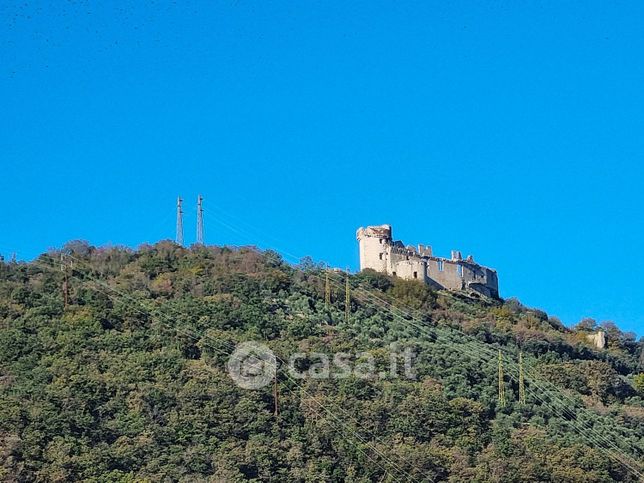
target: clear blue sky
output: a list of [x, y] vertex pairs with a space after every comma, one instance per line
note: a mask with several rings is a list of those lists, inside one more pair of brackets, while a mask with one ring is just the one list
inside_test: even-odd
[[205, 196], [207, 242], [214, 244], [257, 244], [355, 269], [358, 261], [355, 231], [359, 225], [389, 223], [404, 242], [432, 244], [435, 253], [447, 255], [454, 247], [499, 270], [502, 297], [514, 296], [571, 324], [586, 316], [614, 321], [621, 327], [644, 335], [644, 226], [644, 1], [463, 2], [323, 1], [266, 2], [241, 0], [218, 2], [10, 2], [0, 3], [0, 154], [3, 208], [0, 217], [0, 253], [26, 259], [71, 239], [133, 246], [174, 236], [175, 196], [186, 197], [186, 240], [194, 240], [194, 204], [199, 191]]

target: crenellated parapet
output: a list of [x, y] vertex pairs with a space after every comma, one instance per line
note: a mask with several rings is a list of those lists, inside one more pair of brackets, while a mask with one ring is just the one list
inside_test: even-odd
[[392, 229], [390, 225], [377, 225], [358, 229], [356, 234], [360, 249], [360, 269], [372, 269], [382, 273], [406, 279], [419, 280], [433, 287], [454, 290], [472, 290], [494, 298], [499, 298], [497, 271], [476, 263], [471, 255], [464, 259], [460, 251], [452, 250], [450, 259], [434, 256], [430, 245], [406, 246], [400, 241], [394, 241], [392, 235]]

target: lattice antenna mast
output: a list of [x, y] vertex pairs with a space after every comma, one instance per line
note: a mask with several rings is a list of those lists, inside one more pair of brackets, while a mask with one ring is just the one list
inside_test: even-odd
[[350, 312], [351, 295], [350, 294], [349, 275], [349, 271], [347, 267], [345, 286], [345, 318], [347, 322], [349, 320]]
[[176, 232], [176, 243], [183, 246], [184, 242], [183, 220], [182, 201], [183, 201], [181, 197], [177, 197], [177, 209]]
[[202, 195], [199, 195], [197, 205], [197, 236], [196, 243], [203, 245], [204, 243], [204, 233], [203, 210], [203, 199]]
[[503, 366], [502, 354], [499, 349], [498, 356], [498, 397], [499, 407], [503, 408], [506, 404], [504, 379]]
[[522, 352], [520, 352], [519, 357], [519, 404], [526, 404], [526, 397], [524, 383], [523, 359]]

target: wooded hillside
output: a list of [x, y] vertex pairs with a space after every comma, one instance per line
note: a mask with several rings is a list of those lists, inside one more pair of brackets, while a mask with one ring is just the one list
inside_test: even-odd
[[[0, 262], [0, 481], [273, 481], [278, 482], [367, 481], [532, 481], [577, 482], [635, 481], [644, 470], [644, 408], [643, 343], [606, 322], [608, 348], [597, 351], [585, 337], [599, 328], [589, 319], [570, 330], [542, 311], [525, 308], [517, 300], [492, 301], [461, 294], [430, 291], [425, 285], [368, 272], [350, 276], [351, 304], [346, 318], [344, 274], [330, 271], [331, 304], [325, 304], [326, 271], [307, 259], [294, 268], [273, 252], [200, 246], [186, 249], [167, 241], [133, 251], [120, 248], [96, 248], [75, 241], [30, 263]], [[225, 365], [237, 342], [262, 341], [284, 360], [296, 352], [371, 354], [380, 370], [375, 378], [294, 379], [280, 369], [277, 376], [278, 412], [275, 416], [274, 384], [258, 390], [240, 389], [229, 376]], [[395, 377], [387, 372], [391, 347], [413, 348], [416, 378]], [[519, 401], [519, 352], [524, 357], [525, 403]], [[502, 355], [505, 406], [498, 399], [499, 351]], [[68, 305], [63, 294], [67, 277]]]

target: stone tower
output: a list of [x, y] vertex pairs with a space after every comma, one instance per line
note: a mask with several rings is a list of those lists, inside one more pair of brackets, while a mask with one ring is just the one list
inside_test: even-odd
[[390, 225], [380, 225], [378, 226], [369, 226], [366, 228], [360, 228], [357, 232], [357, 238], [359, 242], [360, 260], [360, 270], [367, 268], [371, 268], [377, 271], [387, 273], [388, 269], [387, 263], [388, 257], [388, 249], [391, 245], [392, 241], [392, 230]]

